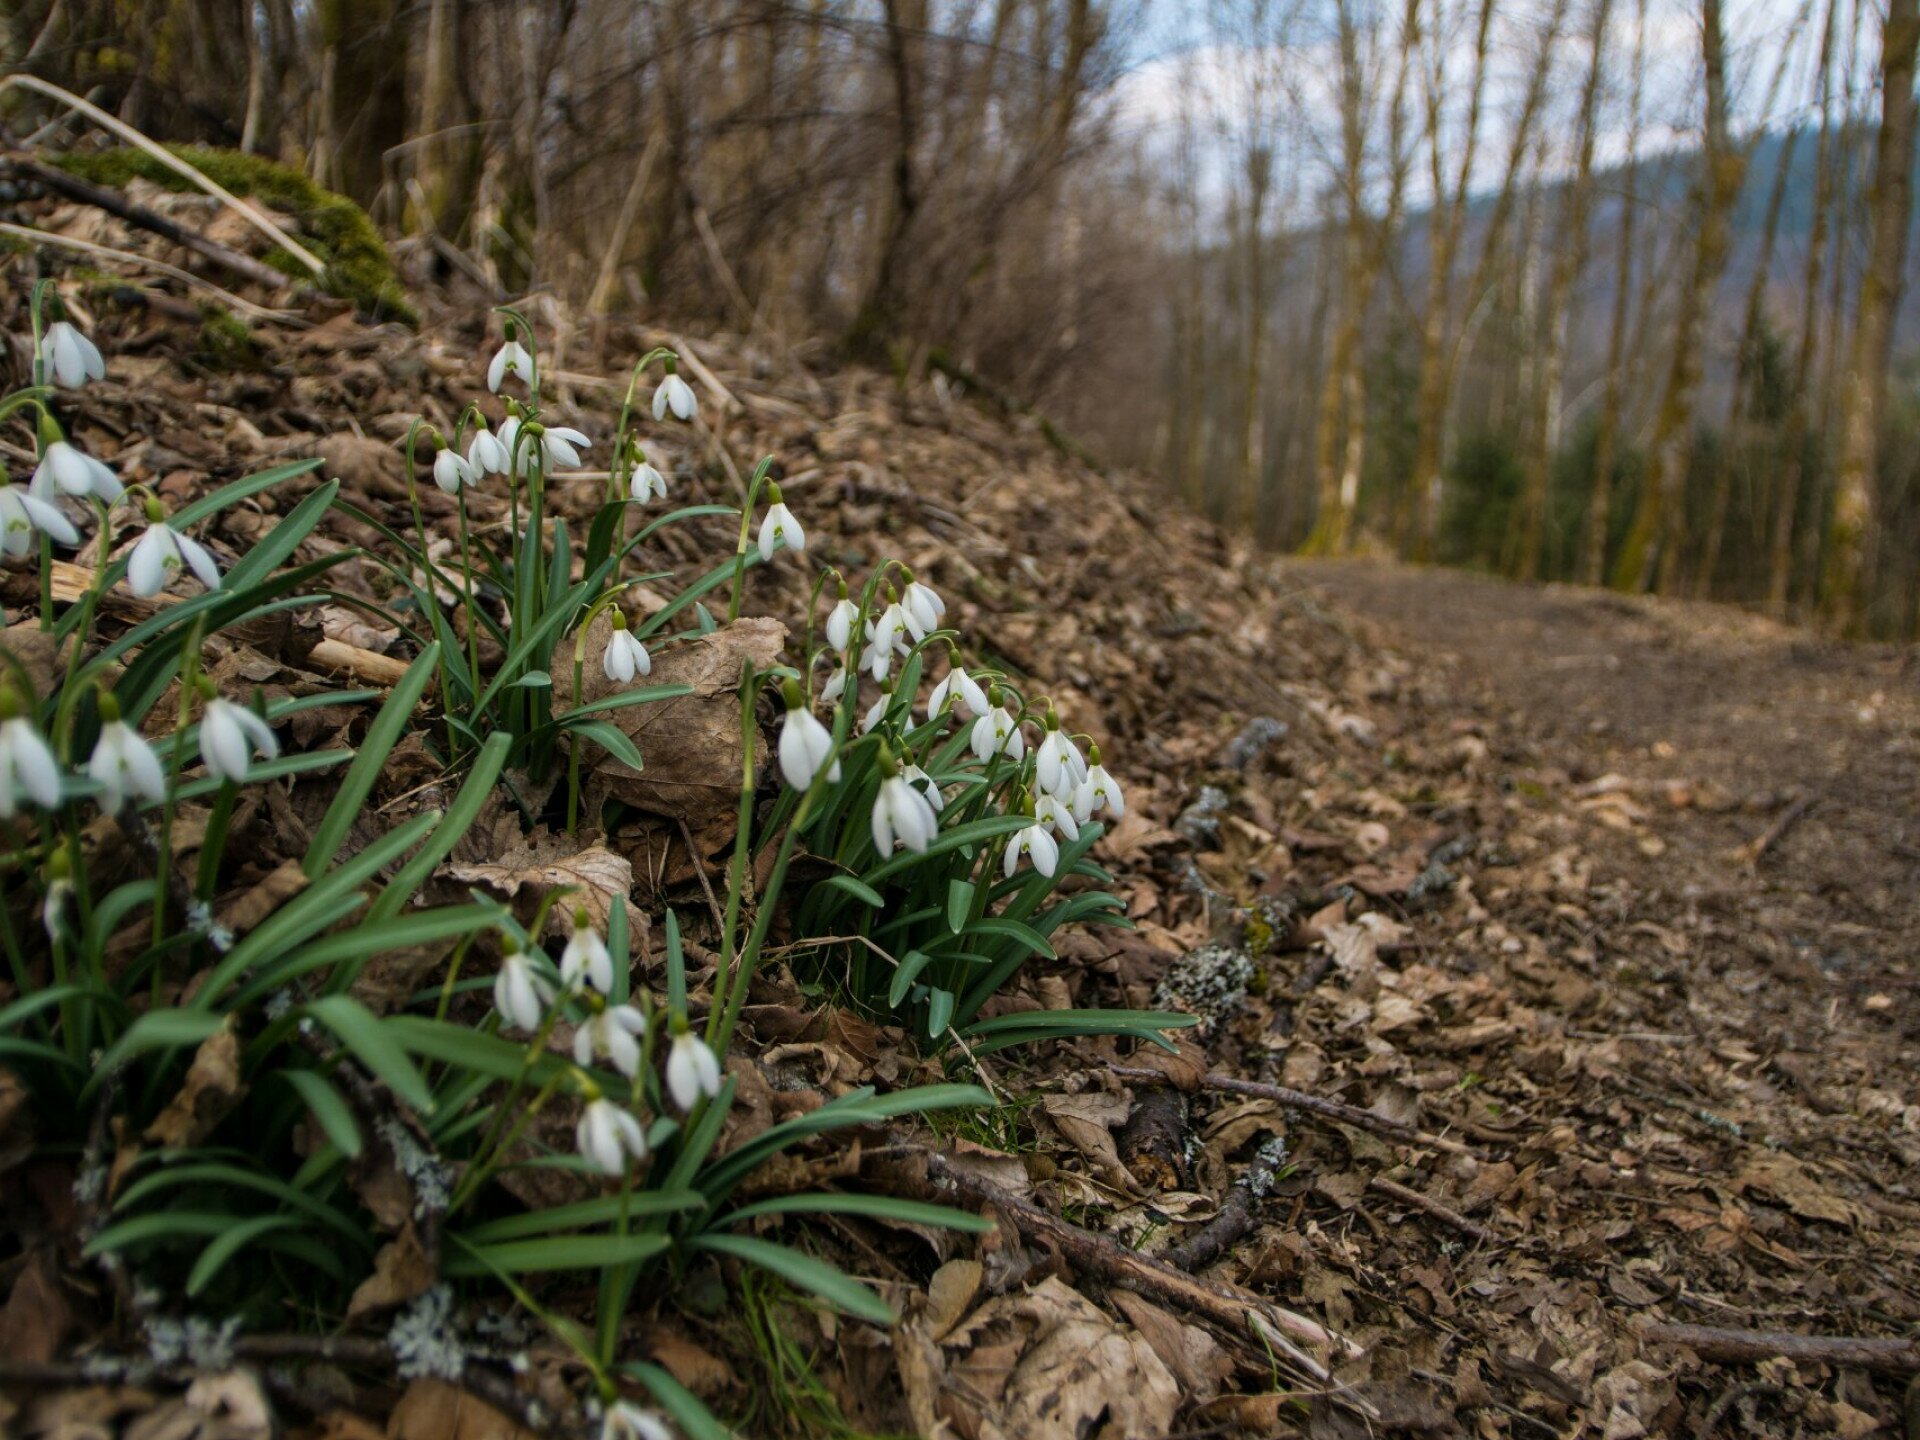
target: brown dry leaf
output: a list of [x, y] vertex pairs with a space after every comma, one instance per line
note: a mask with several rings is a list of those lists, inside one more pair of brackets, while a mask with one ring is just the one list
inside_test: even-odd
[[1754, 1189], [1770, 1195], [1804, 1218], [1851, 1226], [1863, 1223], [1868, 1217], [1859, 1206], [1823, 1185], [1806, 1165], [1785, 1151], [1768, 1151], [1753, 1155], [1738, 1173], [1737, 1182], [1743, 1189]]
[[[786, 641], [786, 628], [774, 619], [745, 618], [692, 641], [661, 651], [646, 685], [688, 684], [693, 693], [667, 700], [611, 710], [602, 717], [618, 725], [635, 743], [644, 761], [645, 771], [635, 771], [595, 748], [590, 752], [595, 767], [587, 811], [594, 814], [593, 795], [605, 795], [647, 812], [685, 821], [694, 832], [731, 812], [737, 803], [741, 780], [741, 718], [737, 691], [744, 663], [764, 668], [774, 663]], [[618, 692], [621, 687], [606, 679], [598, 660], [612, 627], [604, 613], [589, 629], [581, 699], [586, 703]], [[555, 710], [574, 704], [570, 664], [555, 675]], [[763, 762], [768, 751], [762, 745], [757, 749]]]
[[201, 1044], [176, 1096], [146, 1129], [143, 1137], [169, 1149], [198, 1145], [237, 1104], [246, 1091], [239, 1072], [240, 1051], [235, 1015], [228, 1015], [221, 1029]]
[[943, 1348], [965, 1350], [950, 1364], [941, 1407], [949, 1417], [967, 1416], [963, 1427], [983, 1440], [1123, 1440], [1166, 1433], [1180, 1402], [1180, 1387], [1171, 1370], [1141, 1333], [1125, 1328], [1054, 1276], [1025, 1293], [991, 1300], [943, 1341]]
[[382, 1247], [375, 1258], [375, 1271], [359, 1285], [350, 1299], [347, 1315], [349, 1321], [404, 1304], [426, 1291], [436, 1279], [435, 1267], [423, 1246], [410, 1216], [403, 1224], [399, 1235]]
[[631, 902], [632, 864], [599, 843], [583, 845], [573, 837], [551, 834], [542, 827], [491, 863], [449, 863], [436, 873], [464, 884], [481, 884], [510, 899], [526, 891], [530, 907], [558, 886], [572, 887], [566, 903], [555, 906], [549, 918], [549, 930], [560, 934], [572, 929], [571, 910], [577, 905], [585, 907], [596, 928], [605, 933], [615, 897]]
[[229, 898], [222, 906], [217, 917], [219, 925], [237, 935], [243, 935], [263, 922], [282, 905], [305, 889], [308, 882], [301, 863], [287, 859], [244, 892]]
[[387, 1428], [388, 1440], [540, 1440], [536, 1434], [459, 1388], [442, 1381], [424, 1378], [413, 1380], [390, 1415]]
[[942, 1340], [959, 1322], [978, 1293], [984, 1274], [983, 1266], [976, 1260], [961, 1258], [949, 1261], [937, 1270], [929, 1281], [924, 1321], [931, 1339]]
[[57, 1356], [74, 1318], [60, 1287], [57, 1265], [48, 1249], [35, 1249], [17, 1275], [4, 1309], [0, 1309], [0, 1355], [29, 1365], [47, 1363]]
[[735, 1381], [734, 1373], [727, 1362], [681, 1335], [663, 1329], [652, 1332], [647, 1338], [646, 1349], [651, 1358], [683, 1386], [702, 1399], [709, 1400], [731, 1388]]
[[1110, 1293], [1112, 1302], [1136, 1326], [1160, 1358], [1178, 1378], [1189, 1401], [1204, 1402], [1213, 1398], [1233, 1372], [1233, 1360], [1205, 1329], [1184, 1322], [1131, 1291], [1117, 1289]]
[[32, 1152], [35, 1135], [34, 1115], [26, 1089], [12, 1070], [0, 1065], [0, 1174], [11, 1169]]
[[1042, 1099], [1042, 1106], [1048, 1117], [1065, 1138], [1086, 1158], [1103, 1179], [1130, 1190], [1139, 1189], [1138, 1183], [1119, 1157], [1112, 1129], [1126, 1122], [1132, 1104], [1130, 1094], [1093, 1091], [1075, 1095], [1047, 1094]]

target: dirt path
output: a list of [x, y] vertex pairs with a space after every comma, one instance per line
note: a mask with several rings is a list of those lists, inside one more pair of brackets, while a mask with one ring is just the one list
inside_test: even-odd
[[[1896, 1039], [1920, 1039], [1919, 975], [1911, 942], [1920, 906], [1920, 652], [1836, 646], [1721, 606], [1641, 599], [1570, 587], [1526, 587], [1460, 572], [1352, 562], [1294, 564], [1287, 570], [1312, 592], [1376, 624], [1397, 648], [1450, 663], [1507, 723], [1510, 738], [1536, 763], [1557, 764], [1588, 789], [1618, 786], [1649, 814], [1651, 833], [1618, 854], [1650, 895], [1687, 909], [1738, 912], [1804, 963], [1782, 969], [1790, 988], [1768, 1010], [1788, 1015], [1842, 996], [1873, 1004]], [[1785, 823], [1756, 865], [1736, 855]]]

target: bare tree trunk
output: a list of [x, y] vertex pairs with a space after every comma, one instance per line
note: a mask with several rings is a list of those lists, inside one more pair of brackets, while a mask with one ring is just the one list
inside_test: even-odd
[[1716, 471], [1706, 517], [1706, 529], [1692, 592], [1699, 598], [1710, 598], [1718, 568], [1731, 499], [1733, 467], [1739, 460], [1741, 433], [1751, 412], [1765, 308], [1764, 304], [1798, 133], [1790, 127], [1781, 138], [1781, 157], [1768, 198], [1759, 253], [1747, 291], [1727, 425], [1725, 452]]
[[1818, 346], [1818, 309], [1833, 193], [1831, 156], [1832, 60], [1839, 0], [1827, 0], [1816, 80], [1820, 117], [1814, 160], [1814, 196], [1802, 289], [1802, 308], [1785, 434], [1783, 461], [1774, 497], [1769, 554], [1767, 610], [1776, 619], [1786, 618], [1793, 572], [1793, 534], [1799, 509], [1809, 432], [1814, 359]]
[[1523, 499], [1519, 577], [1530, 581], [1538, 575], [1552, 464], [1559, 445], [1563, 378], [1572, 291], [1587, 261], [1592, 189], [1592, 172], [1611, 0], [1595, 0], [1590, 31], [1590, 60], [1582, 91], [1575, 173], [1565, 193], [1560, 236], [1545, 309], [1545, 345], [1534, 408], [1533, 438]]
[[901, 267], [905, 244], [921, 199], [914, 155], [918, 141], [918, 112], [917, 55], [926, 25], [925, 0], [884, 0], [886, 51], [892, 91], [895, 144], [880, 240], [872, 277], [847, 339], [855, 354], [879, 356], [897, 329], [901, 318]]
[[[1467, 338], [1465, 325], [1451, 331], [1451, 273], [1466, 214], [1475, 141], [1482, 101], [1493, 0], [1484, 0], [1476, 43], [1475, 78], [1469, 103], [1468, 128], [1457, 185], [1448, 203], [1445, 245], [1436, 244], [1426, 321], [1423, 327], [1415, 476], [1418, 509], [1414, 539], [1414, 558], [1427, 559], [1432, 555], [1443, 508], [1444, 467], [1454, 379]], [[1484, 231], [1471, 280], [1465, 288], [1466, 305], [1471, 308], [1492, 280], [1518, 190], [1518, 181], [1533, 140], [1533, 126], [1546, 94], [1558, 35], [1566, 13], [1567, 0], [1555, 0], [1547, 26], [1540, 39], [1519, 114], [1515, 121], [1504, 172]], [[1430, 118], [1438, 135], [1434, 97], [1429, 97]]]
[[1304, 548], [1310, 554], [1341, 554], [1349, 548], [1363, 469], [1366, 435], [1365, 326], [1377, 280], [1399, 222], [1406, 170], [1404, 143], [1406, 77], [1419, 26], [1419, 0], [1408, 0], [1402, 22], [1389, 115], [1389, 194], [1380, 227], [1384, 234], [1375, 236], [1365, 197], [1365, 155], [1371, 97], [1350, 5], [1343, 0], [1339, 7], [1341, 68], [1342, 166], [1339, 187], [1345, 218], [1341, 247], [1340, 302], [1318, 404], [1315, 430], [1316, 522]]
[[1920, 49], [1920, 0], [1888, 0], [1880, 65], [1882, 112], [1868, 202], [1871, 227], [1867, 263], [1860, 290], [1851, 359], [1842, 389], [1841, 444], [1829, 553], [1822, 593], [1822, 610], [1827, 623], [1842, 634], [1857, 633], [1864, 624], [1873, 547], [1879, 431], [1883, 423], [1893, 325], [1903, 291], [1911, 206], [1914, 147], [1916, 54]]
[[475, 125], [477, 108], [467, 80], [468, 20], [466, 0], [430, 0], [427, 13], [422, 104], [418, 122], [417, 177], [426, 199], [433, 229], [452, 240], [459, 241], [471, 215], [483, 157], [482, 138]]
[[1702, 0], [1701, 23], [1705, 105], [1705, 135], [1698, 186], [1697, 229], [1691, 272], [1679, 299], [1673, 351], [1650, 447], [1651, 461], [1629, 536], [1613, 572], [1616, 588], [1639, 590], [1649, 589], [1658, 576], [1665, 590], [1684, 545], [1685, 515], [1684, 496], [1693, 404], [1700, 380], [1706, 318], [1729, 252], [1731, 211], [1740, 191], [1745, 158], [1731, 145], [1726, 100], [1725, 41], [1720, 0]]
[[1624, 362], [1632, 306], [1635, 234], [1637, 223], [1639, 167], [1638, 153], [1643, 119], [1646, 32], [1648, 0], [1637, 0], [1628, 133], [1614, 291], [1602, 404], [1596, 428], [1588, 507], [1579, 574], [1583, 583], [1597, 586], [1603, 582], [1612, 510], [1612, 481], [1624, 400]]

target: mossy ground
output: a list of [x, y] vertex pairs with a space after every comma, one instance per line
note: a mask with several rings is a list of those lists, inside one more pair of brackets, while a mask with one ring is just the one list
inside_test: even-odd
[[[303, 240], [328, 266], [321, 287], [348, 300], [369, 317], [417, 323], [417, 314], [395, 276], [389, 252], [367, 213], [351, 200], [323, 188], [299, 170], [265, 158], [231, 150], [192, 146], [171, 146], [172, 152], [236, 195], [256, 198], [272, 209], [295, 216]], [[179, 192], [192, 188], [190, 182], [149, 154], [127, 147], [59, 156], [54, 163], [92, 183], [121, 187], [137, 177]], [[309, 278], [307, 268], [278, 246], [263, 255], [265, 262], [295, 277]]]

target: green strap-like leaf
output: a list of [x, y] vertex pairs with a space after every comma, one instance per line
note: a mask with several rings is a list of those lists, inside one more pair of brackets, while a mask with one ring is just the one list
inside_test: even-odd
[[359, 1002], [346, 995], [333, 995], [308, 1003], [307, 1012], [328, 1027], [356, 1057], [402, 1101], [422, 1114], [432, 1113], [433, 1103], [431, 1091], [401, 1044], [380, 1019]]
[[436, 642], [420, 654], [396, 684], [369, 729], [353, 763], [322, 820], [313, 833], [302, 867], [309, 881], [318, 880], [333, 859], [361, 811], [394, 746], [400, 741], [419, 701], [437, 666], [440, 650]]
[[770, 1271], [849, 1315], [880, 1325], [890, 1326], [896, 1318], [892, 1308], [866, 1285], [825, 1262], [801, 1252], [753, 1237], [727, 1234], [703, 1234], [690, 1241], [692, 1247], [727, 1255]]

